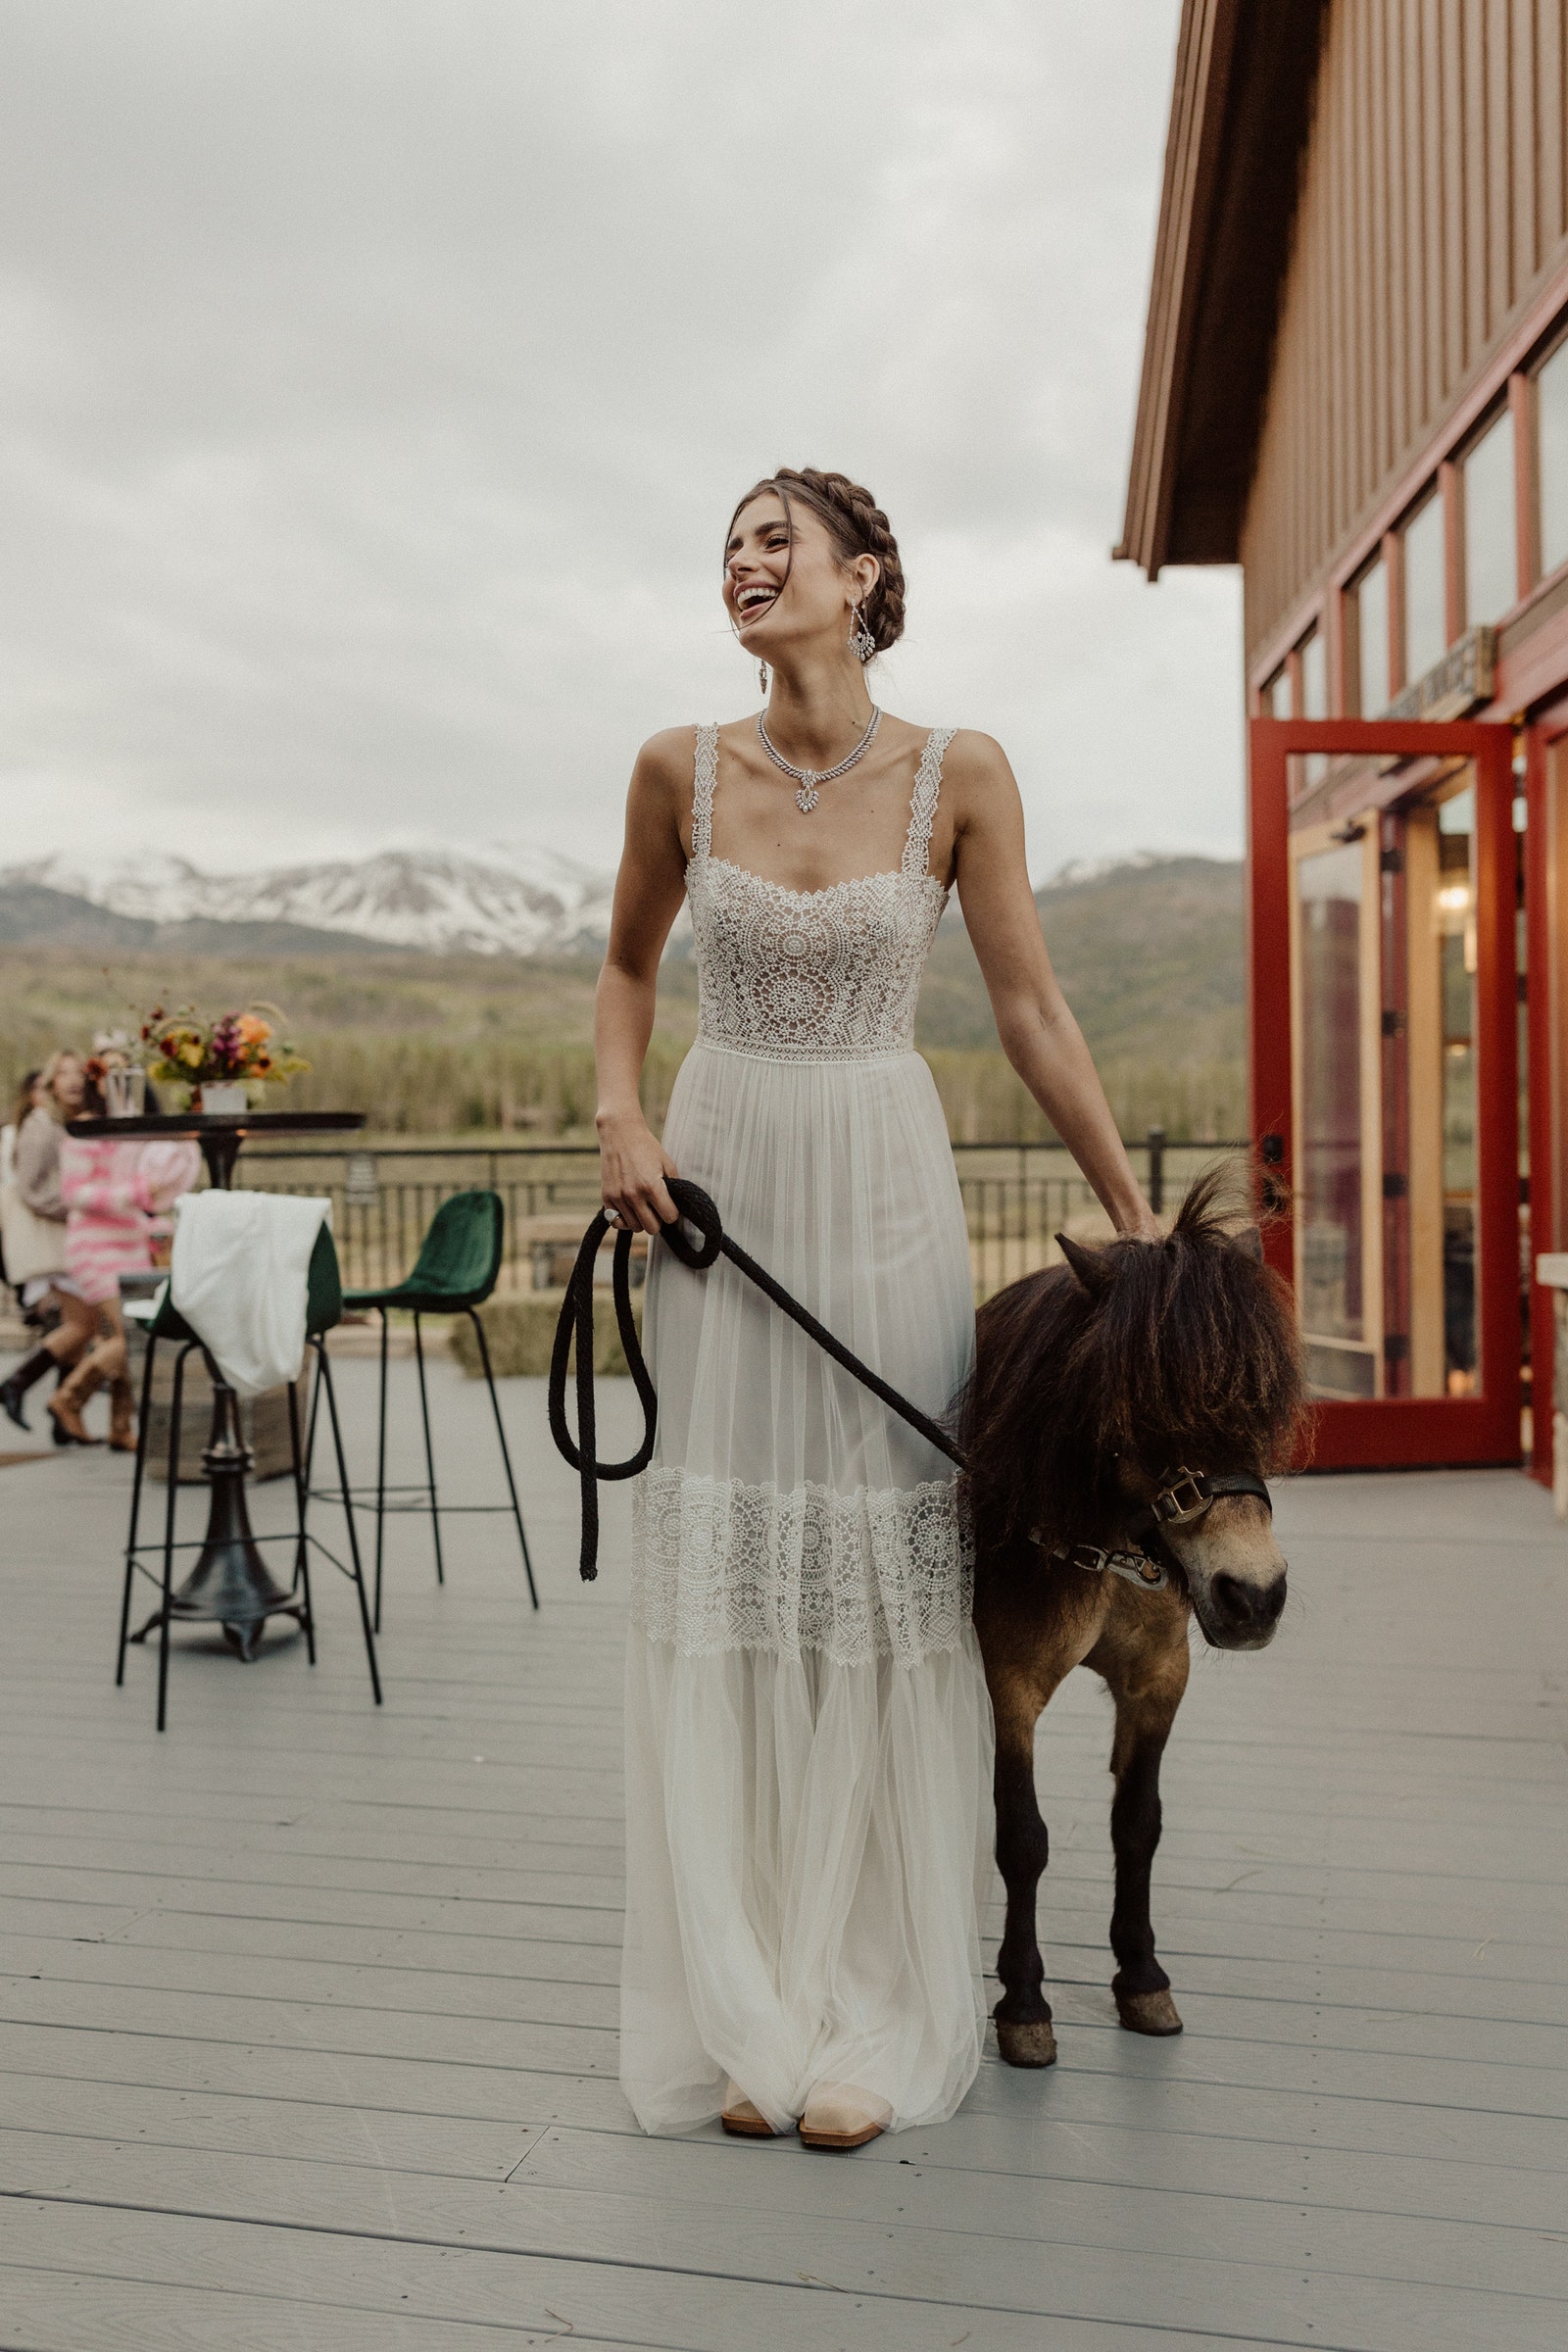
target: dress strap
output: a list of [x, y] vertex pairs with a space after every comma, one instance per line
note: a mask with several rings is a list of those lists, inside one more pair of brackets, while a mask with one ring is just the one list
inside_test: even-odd
[[693, 862], [709, 858], [710, 850], [712, 802], [715, 783], [718, 741], [718, 722], [712, 721], [697, 725], [692, 830]]
[[925, 876], [929, 869], [929, 845], [939, 798], [943, 757], [956, 730], [953, 728], [934, 728], [928, 736], [918, 767], [911, 800], [910, 818], [902, 863], [902, 872], [907, 876]]

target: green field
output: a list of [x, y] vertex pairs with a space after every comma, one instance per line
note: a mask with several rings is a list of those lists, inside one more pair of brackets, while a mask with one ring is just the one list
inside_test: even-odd
[[[314, 1065], [288, 1092], [299, 1107], [365, 1107], [376, 1135], [509, 1134], [521, 1140], [587, 1135], [593, 1114], [592, 998], [597, 965], [594, 957], [515, 958], [321, 947], [291, 953], [285, 933], [274, 948], [232, 955], [62, 944], [0, 947], [0, 1074], [6, 1085], [60, 1044], [85, 1045], [96, 1029], [126, 1025], [134, 1007], [190, 1001], [213, 1012], [260, 996], [285, 1007], [292, 1040]], [[1124, 1134], [1161, 1122], [1173, 1139], [1236, 1136], [1245, 1131], [1241, 870], [1236, 863], [1182, 858], [1050, 887], [1037, 895], [1053, 958], [1099, 1064]], [[1000, 1052], [982, 980], [963, 927], [950, 915], [933, 952], [920, 1004], [917, 1040], [930, 1060], [956, 1141], [1044, 1137], [1050, 1130]], [[644, 1096], [651, 1117], [662, 1118], [672, 1077], [696, 1028], [695, 967], [678, 955], [666, 961]]]

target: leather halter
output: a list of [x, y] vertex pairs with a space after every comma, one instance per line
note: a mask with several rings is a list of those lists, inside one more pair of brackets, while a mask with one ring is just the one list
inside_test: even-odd
[[1165, 1529], [1195, 1525], [1206, 1516], [1214, 1501], [1228, 1494], [1249, 1494], [1262, 1501], [1272, 1514], [1272, 1498], [1262, 1478], [1248, 1471], [1214, 1476], [1178, 1467], [1128, 1524], [1124, 1546], [1102, 1546], [1083, 1543], [1052, 1548], [1048, 1556], [1088, 1572], [1115, 1575], [1146, 1591], [1164, 1591], [1173, 1581], [1168, 1563], [1147, 1549], [1147, 1538], [1159, 1539]]

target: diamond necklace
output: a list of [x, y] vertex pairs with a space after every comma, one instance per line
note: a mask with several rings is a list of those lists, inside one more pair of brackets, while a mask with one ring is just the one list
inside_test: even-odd
[[848, 757], [829, 769], [820, 771], [795, 765], [780, 754], [767, 733], [764, 714], [760, 713], [757, 724], [759, 736], [768, 757], [779, 769], [797, 782], [796, 803], [803, 815], [810, 813], [818, 804], [818, 784], [837, 779], [858, 763], [869, 747], [876, 733], [882, 713], [879, 708], [873, 706], [869, 722], [859, 741]]

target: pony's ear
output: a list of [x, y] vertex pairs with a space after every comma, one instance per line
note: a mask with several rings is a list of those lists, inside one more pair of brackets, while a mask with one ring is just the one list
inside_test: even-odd
[[1103, 1295], [1112, 1279], [1112, 1270], [1102, 1252], [1077, 1243], [1065, 1234], [1059, 1233], [1054, 1237], [1065, 1260], [1082, 1290], [1093, 1299], [1097, 1300]]
[[1260, 1231], [1254, 1223], [1245, 1227], [1231, 1237], [1233, 1247], [1260, 1264], [1264, 1262], [1264, 1253]]

